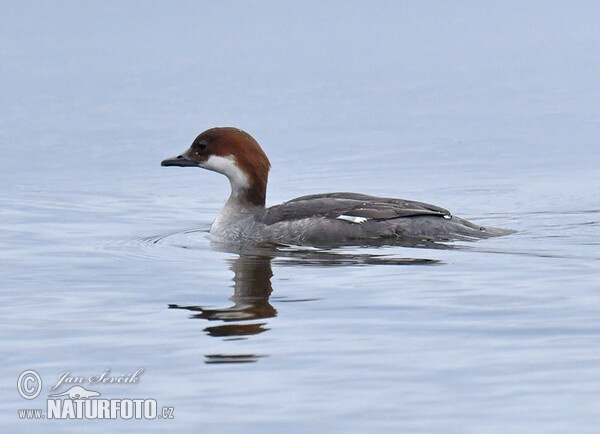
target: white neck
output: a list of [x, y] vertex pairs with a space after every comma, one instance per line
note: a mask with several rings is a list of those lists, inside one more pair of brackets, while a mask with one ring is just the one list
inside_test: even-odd
[[199, 165], [200, 167], [223, 174], [229, 179], [231, 186], [231, 195], [228, 203], [234, 198], [241, 198], [244, 192], [248, 190], [250, 184], [247, 176], [241, 168], [237, 164], [234, 156], [222, 157], [224, 156], [211, 155], [206, 161]]
[[230, 238], [246, 227], [245, 220], [252, 215], [258, 212], [264, 208], [252, 204], [245, 200], [245, 196], [250, 186], [248, 176], [239, 167], [236, 163], [235, 157], [231, 156], [226, 157], [211, 155], [205, 162], [201, 164], [201, 167], [223, 174], [229, 179], [231, 186], [231, 193], [229, 198], [211, 227], [210, 232], [222, 238]]

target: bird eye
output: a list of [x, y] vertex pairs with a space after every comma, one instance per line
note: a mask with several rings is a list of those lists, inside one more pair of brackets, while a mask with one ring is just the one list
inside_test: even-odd
[[201, 143], [197, 143], [195, 147], [196, 147], [197, 151], [201, 152], [205, 150], [207, 146], [207, 144], [203, 142], [199, 142]]

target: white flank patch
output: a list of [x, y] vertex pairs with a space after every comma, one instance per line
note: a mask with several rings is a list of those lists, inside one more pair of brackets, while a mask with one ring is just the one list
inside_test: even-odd
[[223, 174], [229, 178], [233, 193], [236, 194], [241, 190], [245, 190], [249, 188], [249, 183], [248, 178], [242, 169], [237, 164], [234, 156], [221, 157], [221, 156], [211, 155], [205, 162], [200, 165], [200, 167]]
[[355, 216], [345, 215], [341, 215], [335, 218], [337, 218], [338, 219], [351, 222], [354, 223], [359, 223], [357, 224], [363, 223], [369, 220], [368, 218]]

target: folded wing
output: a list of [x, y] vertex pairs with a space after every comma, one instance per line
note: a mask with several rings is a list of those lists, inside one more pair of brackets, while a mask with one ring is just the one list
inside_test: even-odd
[[380, 221], [408, 217], [428, 215], [449, 219], [451, 215], [447, 209], [424, 203], [400, 199], [378, 197], [354, 193], [329, 193], [304, 196], [297, 198], [276, 206], [266, 209], [259, 219], [262, 223], [270, 225], [281, 221], [317, 217], [345, 220], [350, 222], [361, 223], [367, 221]]

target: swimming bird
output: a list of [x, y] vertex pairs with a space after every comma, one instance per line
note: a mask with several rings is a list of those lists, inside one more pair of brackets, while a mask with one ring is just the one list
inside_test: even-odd
[[162, 161], [161, 166], [199, 167], [225, 175], [231, 183], [231, 193], [222, 210], [210, 228], [210, 233], [221, 241], [323, 246], [346, 245], [374, 245], [424, 241], [470, 240], [510, 234], [511, 230], [479, 226], [453, 215], [447, 210], [437, 206], [415, 201], [344, 192], [316, 194], [299, 197], [275, 206], [265, 207], [268, 174], [271, 166], [268, 158], [258, 142], [248, 132], [232, 127], [218, 127], [206, 130], [196, 137], [189, 149], [180, 155]]

